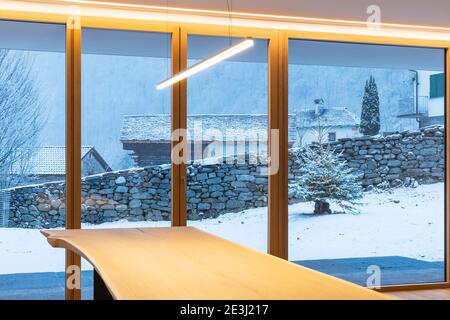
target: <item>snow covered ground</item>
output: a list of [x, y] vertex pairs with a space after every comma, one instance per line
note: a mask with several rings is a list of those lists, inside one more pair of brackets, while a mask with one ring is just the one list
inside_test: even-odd
[[[359, 214], [338, 214], [316, 216], [312, 215], [313, 204], [308, 202], [289, 206], [289, 260], [324, 259], [396, 255], [430, 261], [442, 261], [444, 257], [444, 183], [429, 185], [422, 185], [415, 189], [409, 188], [402, 188], [382, 193], [370, 192], [365, 195]], [[64, 271], [64, 250], [51, 248], [38, 230], [26, 229], [0, 228], [0, 274], [57, 271]], [[236, 213], [225, 214], [216, 219], [207, 219], [200, 221], [189, 221], [189, 225], [259, 250], [266, 251], [267, 233], [267, 208], [258, 208]], [[84, 224], [82, 228], [149, 227], [158, 227], [169, 226], [169, 222], [134, 222], [121, 221], [99, 225]], [[91, 267], [86, 263], [82, 268], [87, 269]], [[338, 211], [332, 204], [332, 209]]]

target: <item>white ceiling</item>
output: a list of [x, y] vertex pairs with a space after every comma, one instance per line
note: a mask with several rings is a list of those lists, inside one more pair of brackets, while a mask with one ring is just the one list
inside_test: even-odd
[[[450, 27], [450, 0], [233, 0], [228, 1], [232, 2], [234, 11], [307, 17], [367, 21], [367, 15], [366, 10], [369, 5], [375, 4], [380, 6], [382, 22], [408, 24]], [[227, 0], [221, 0], [108, 0], [108, 2], [112, 2], [155, 5], [166, 6], [167, 2], [172, 7], [178, 7], [215, 10], [227, 10]]]

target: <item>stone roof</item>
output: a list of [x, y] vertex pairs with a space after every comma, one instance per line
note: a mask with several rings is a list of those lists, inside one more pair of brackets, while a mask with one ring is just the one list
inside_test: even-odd
[[297, 128], [316, 128], [320, 116], [320, 122], [321, 126], [326, 127], [359, 127], [360, 123], [360, 118], [346, 108], [322, 108], [318, 117], [316, 114], [316, 110], [312, 109], [302, 110], [297, 113]]
[[[66, 148], [65, 146], [46, 146], [38, 148], [36, 152], [31, 158], [29, 165], [29, 174], [36, 175], [64, 175], [66, 171], [66, 162], [65, 158]], [[94, 153], [97, 159], [105, 168], [105, 170], [111, 170], [107, 164], [104, 160], [92, 146], [81, 146], [81, 157], [83, 160], [85, 156], [90, 153]]]
[[[191, 140], [200, 141], [211, 141], [218, 138], [219, 134], [225, 137], [223, 141], [239, 141], [256, 139], [264, 133], [267, 138], [268, 119], [268, 115], [256, 114], [200, 114], [187, 116], [187, 123], [188, 133]], [[123, 143], [128, 142], [166, 142], [171, 140], [171, 120], [170, 115], [141, 115], [139, 116], [125, 116], [120, 139]], [[295, 115], [289, 115], [290, 142], [295, 139]]]

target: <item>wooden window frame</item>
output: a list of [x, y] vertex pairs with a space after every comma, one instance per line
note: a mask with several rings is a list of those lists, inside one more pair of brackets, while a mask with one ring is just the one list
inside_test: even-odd
[[[288, 258], [288, 78], [288, 47], [289, 39], [305, 39], [314, 40], [414, 46], [446, 49], [446, 77], [445, 91], [446, 127], [450, 127], [450, 41], [362, 35], [308, 31], [279, 30], [245, 27], [233, 27], [233, 36], [267, 39], [269, 43], [268, 54], [268, 101], [269, 129], [279, 129], [279, 143], [275, 146], [269, 137], [269, 152], [277, 146], [279, 158], [279, 169], [277, 173], [269, 176], [268, 223], [268, 253], [284, 259]], [[77, 229], [81, 227], [81, 160], [80, 156], [81, 136], [81, 28], [99, 28], [115, 30], [129, 30], [153, 32], [170, 32], [172, 36], [172, 71], [176, 72], [185, 68], [187, 64], [187, 34], [194, 34], [216, 36], [229, 36], [229, 26], [209, 25], [206, 29], [204, 24], [180, 23], [97, 17], [81, 17], [79, 24], [72, 16], [61, 14], [50, 14], [0, 10], [0, 20], [10, 20], [67, 24], [66, 59], [67, 63], [66, 82], [66, 150], [67, 166], [66, 170], [67, 206], [67, 229]], [[172, 191], [172, 226], [186, 226], [186, 168], [184, 164], [176, 165], [172, 163], [171, 187]], [[448, 185], [450, 181], [449, 170], [445, 170], [446, 195], [445, 214], [445, 255], [446, 277], [445, 282], [390, 286], [382, 287], [380, 291], [444, 288], [450, 287], [449, 260], [449, 241], [450, 221], [447, 200], [450, 195]], [[186, 110], [187, 96], [186, 79], [172, 87], [172, 129], [186, 128]], [[66, 261], [67, 265], [80, 265], [80, 257], [68, 251]], [[81, 298], [81, 291], [66, 291], [66, 299], [76, 300]], [[450, 153], [447, 146], [450, 136], [449, 130], [446, 130], [445, 139], [446, 168]], [[176, 140], [173, 144], [184, 142]]]
[[[290, 31], [286, 32], [287, 49], [289, 44], [289, 40], [308, 40], [336, 42], [354, 44], [395, 45], [402, 46], [444, 49], [445, 77], [445, 128], [447, 129], [450, 124], [450, 41], [418, 39], [409, 39], [390, 37], [367, 36], [348, 34], [336, 34], [316, 32]], [[450, 191], [448, 186], [450, 182], [450, 172], [447, 168], [450, 155], [450, 149], [447, 144], [450, 140], [450, 134], [449, 130], [445, 130], [444, 144], [445, 146], [445, 176], [444, 180], [445, 192], [445, 206], [444, 204], [445, 218], [444, 222], [445, 234], [444, 244], [445, 250], [444, 256], [445, 274], [445, 278], [444, 282], [391, 285], [383, 286], [377, 290], [382, 292], [386, 292], [402, 290], [414, 290], [429, 289], [450, 288], [450, 211], [448, 204], [450, 197]]]
[[[269, 154], [271, 154], [274, 147], [279, 149], [273, 152], [278, 154], [280, 163], [276, 174], [269, 175], [268, 182], [268, 223], [267, 227], [268, 237], [267, 249], [268, 253], [287, 260], [287, 246], [282, 244], [287, 242], [287, 205], [288, 207], [287, 176], [288, 153], [287, 144], [288, 133], [287, 118], [287, 101], [283, 101], [284, 95], [278, 93], [287, 83], [287, 78], [282, 80], [283, 74], [281, 71], [283, 67], [284, 56], [283, 52], [279, 52], [280, 44], [279, 38], [283, 36], [283, 32], [239, 27], [233, 27], [231, 34], [233, 37], [244, 38], [249, 37], [268, 41], [267, 55], [268, 59], [268, 120]], [[209, 26], [205, 29], [203, 25], [187, 24], [182, 24], [181, 29], [185, 37], [185, 45], [183, 46], [187, 51], [187, 36], [194, 35], [217, 37], [230, 37], [230, 29], [228, 26]], [[187, 116], [187, 88], [185, 79], [185, 87], [182, 93], [184, 97], [183, 102], [180, 106], [183, 114]], [[270, 133], [271, 129], [275, 129], [279, 130], [280, 143], [275, 146], [272, 142]], [[187, 215], [186, 211], [182, 212], [184, 225], [187, 223], [186, 219]], [[184, 52], [184, 58], [187, 64], [187, 52]], [[186, 178], [184, 178], [184, 188], [186, 191]], [[184, 169], [182, 174], [186, 174], [186, 169]], [[286, 188], [282, 187], [286, 184]]]
[[[81, 31], [79, 17], [68, 16], [66, 30], [66, 229], [81, 229]], [[67, 273], [68, 266], [77, 266], [81, 278], [81, 257], [72, 251], [66, 250], [66, 281], [68, 281], [71, 274]], [[81, 289], [69, 289], [66, 284], [65, 296], [67, 300], [81, 300]]]

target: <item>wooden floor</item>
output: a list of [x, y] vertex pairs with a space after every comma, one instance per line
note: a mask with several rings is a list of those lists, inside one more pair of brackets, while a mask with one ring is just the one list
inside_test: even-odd
[[409, 300], [450, 300], [450, 288], [445, 289], [441, 289], [423, 290], [412, 290], [398, 291], [386, 293], [388, 295], [398, 299]]

